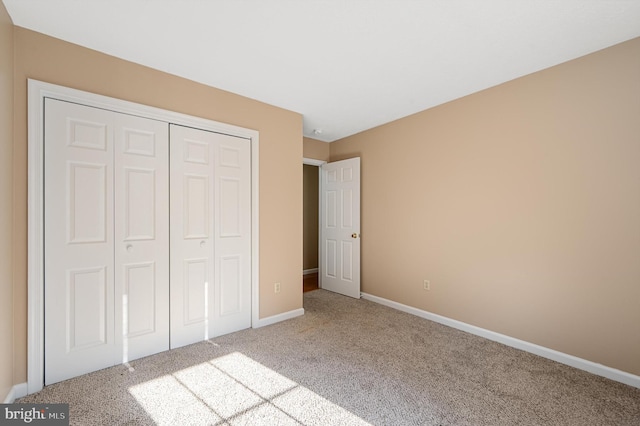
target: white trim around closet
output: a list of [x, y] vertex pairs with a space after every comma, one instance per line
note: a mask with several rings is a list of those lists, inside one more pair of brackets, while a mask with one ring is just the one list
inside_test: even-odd
[[28, 370], [27, 395], [43, 389], [44, 371], [44, 255], [43, 233], [44, 208], [43, 201], [44, 189], [43, 184], [44, 102], [45, 98], [51, 98], [166, 122], [230, 135], [251, 140], [252, 229], [252, 327], [259, 327], [259, 140], [259, 132], [223, 123], [95, 94], [39, 81], [28, 79], [28, 341]]

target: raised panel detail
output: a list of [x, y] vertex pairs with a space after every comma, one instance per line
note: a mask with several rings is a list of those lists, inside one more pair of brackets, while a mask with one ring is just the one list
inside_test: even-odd
[[326, 243], [325, 250], [326, 268], [325, 275], [332, 278], [337, 278], [337, 244], [336, 240], [327, 240]]
[[220, 216], [220, 237], [241, 237], [241, 232], [240, 226], [241, 222], [241, 215], [240, 202], [241, 198], [240, 189], [240, 180], [233, 178], [220, 178], [220, 196], [219, 200]]
[[66, 332], [67, 340], [67, 352], [75, 351], [106, 344], [106, 306], [107, 302], [106, 287], [106, 266], [92, 268], [69, 270], [67, 274], [67, 328]]
[[67, 118], [68, 145], [73, 147], [106, 151], [107, 129], [107, 125], [104, 123], [98, 123], [72, 118]]
[[206, 320], [208, 307], [207, 308], [209, 286], [207, 266], [207, 259], [189, 259], [184, 261], [184, 312], [184, 324], [186, 325], [201, 322]]
[[145, 263], [129, 264], [124, 265], [124, 291], [123, 310], [124, 314], [123, 323], [123, 327], [126, 337], [131, 338], [146, 334], [155, 332], [155, 319], [156, 315], [155, 302], [156, 283], [155, 270], [155, 262], [143, 262]]
[[207, 238], [209, 234], [209, 192], [208, 188], [209, 182], [208, 176], [192, 175], [184, 175], [184, 237], [185, 239], [202, 238]]
[[129, 154], [155, 157], [155, 133], [151, 132], [133, 129], [127, 129], [123, 129], [124, 135], [124, 153]]
[[342, 193], [342, 221], [341, 226], [344, 228], [351, 228], [353, 225], [353, 189], [345, 189], [341, 191]]
[[220, 261], [220, 315], [227, 315], [236, 313], [241, 310], [241, 255], [230, 256], [222, 257]]
[[106, 194], [106, 165], [77, 162], [68, 162], [67, 189], [68, 209], [67, 213], [68, 223], [68, 243], [87, 243], [106, 242], [106, 207], [107, 203]]
[[227, 167], [240, 168], [240, 150], [236, 148], [225, 146], [221, 146], [219, 152], [219, 159], [220, 157], [219, 164], [222, 166]]
[[184, 148], [184, 161], [186, 162], [200, 164], [209, 164], [209, 145], [208, 143], [185, 139], [183, 144]]
[[337, 170], [328, 170], [326, 175], [327, 177], [327, 181], [328, 183], [333, 182], [337, 182]]
[[125, 216], [125, 241], [140, 240], [151, 240], [155, 238], [155, 216], [156, 212], [155, 203], [155, 170], [132, 168], [125, 168]]
[[353, 180], [353, 169], [351, 168], [342, 168], [342, 182], [349, 182]]
[[342, 252], [341, 273], [341, 280], [352, 281], [353, 279], [353, 261], [352, 263], [353, 255], [353, 243], [350, 241], [342, 241], [341, 252]]
[[337, 196], [336, 191], [326, 191], [325, 210], [326, 208], [326, 222], [325, 226], [328, 228], [336, 228], [337, 224], [337, 202], [336, 198]]

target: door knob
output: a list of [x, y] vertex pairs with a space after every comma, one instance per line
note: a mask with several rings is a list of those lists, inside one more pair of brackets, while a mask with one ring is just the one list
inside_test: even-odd
[[126, 251], [128, 252], [132, 252], [133, 246], [130, 244], [129, 243], [126, 247]]
[[355, 239], [356, 238], [358, 238], [358, 234], [356, 233], [354, 233], [350, 236]]

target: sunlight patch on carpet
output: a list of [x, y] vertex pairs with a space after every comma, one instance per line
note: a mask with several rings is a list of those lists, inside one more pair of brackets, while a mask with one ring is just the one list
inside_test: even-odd
[[274, 425], [301, 424], [308, 425], [334, 424], [349, 425], [370, 425], [367, 422], [321, 396], [238, 352], [230, 354], [129, 388], [130, 393], [158, 425], [195, 424], [213, 424], [227, 422], [234, 425]]

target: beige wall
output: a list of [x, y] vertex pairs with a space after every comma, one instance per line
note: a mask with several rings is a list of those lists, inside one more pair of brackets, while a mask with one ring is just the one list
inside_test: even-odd
[[313, 269], [318, 267], [318, 231], [319, 209], [319, 169], [317, 166], [303, 165], [303, 270]]
[[304, 137], [303, 140], [303, 157], [306, 158], [320, 160], [324, 161], [328, 161], [330, 157], [330, 144], [325, 142], [310, 138]]
[[10, 18], [2, 2], [0, 2], [0, 212], [0, 295], [0, 360], [0, 402], [3, 402], [13, 385], [13, 338], [12, 277], [13, 273], [12, 258], [12, 204], [12, 185], [13, 95], [13, 71], [14, 67], [13, 44], [13, 26]]
[[[607, 49], [449, 103], [330, 144], [331, 160], [362, 156], [362, 291], [635, 374], [640, 375], [640, 38]], [[431, 279], [431, 291], [423, 291], [423, 279]]]
[[[14, 231], [15, 261], [14, 291], [15, 295], [15, 384], [26, 381], [27, 293], [27, 114], [27, 77], [99, 94], [127, 100], [257, 130], [260, 134], [260, 315], [264, 317], [302, 308], [302, 289], [300, 282], [302, 239], [302, 121], [301, 115], [109, 56], [15, 26], [14, 37], [15, 61], [15, 134], [14, 157], [15, 225]], [[274, 282], [280, 282], [282, 286], [280, 294], [273, 292]]]

